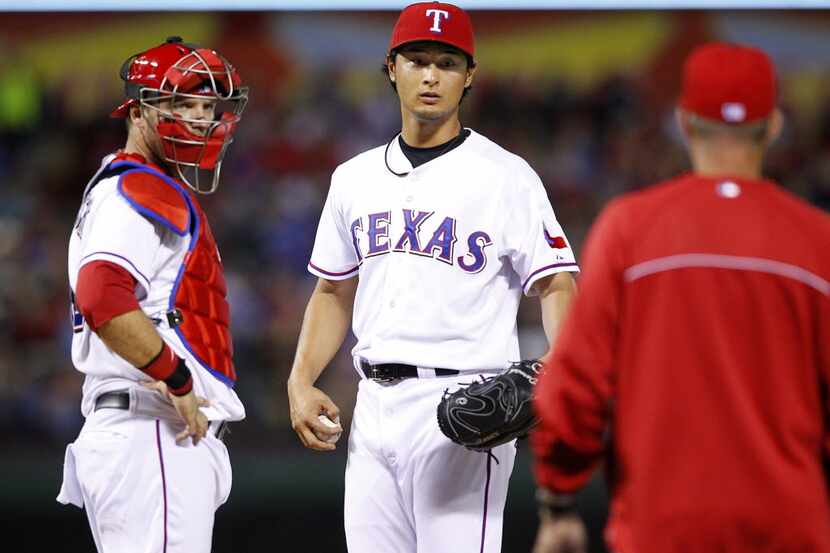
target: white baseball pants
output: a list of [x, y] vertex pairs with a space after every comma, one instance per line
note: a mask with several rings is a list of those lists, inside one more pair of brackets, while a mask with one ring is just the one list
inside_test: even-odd
[[501, 549], [503, 511], [516, 452], [513, 442], [494, 448], [492, 457], [486, 453], [474, 452], [453, 443], [440, 432], [435, 411], [445, 388], [472, 381], [478, 375], [465, 375], [428, 379], [412, 378], [384, 384], [369, 380], [361, 380], [350, 433], [348, 459], [345, 477], [345, 531], [349, 553], [498, 553]]
[[210, 553], [215, 510], [227, 499], [231, 485], [231, 469], [226, 446], [210, 433], [195, 447], [189, 439], [180, 445], [175, 442], [175, 436], [184, 426], [168, 420], [138, 417], [125, 410], [100, 409], [89, 417], [76, 441], [67, 447], [64, 469], [64, 481], [57, 501], [85, 508], [98, 553]]

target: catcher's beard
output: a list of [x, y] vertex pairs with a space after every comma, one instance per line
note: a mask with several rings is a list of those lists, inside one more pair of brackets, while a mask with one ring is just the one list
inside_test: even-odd
[[148, 161], [166, 169], [164, 170], [171, 175], [174, 168], [164, 160], [164, 150], [161, 138], [156, 130], [158, 122], [156, 114], [150, 115], [149, 109], [147, 112], [142, 107], [141, 115], [145, 120], [147, 124], [139, 127], [138, 130], [146, 150]]

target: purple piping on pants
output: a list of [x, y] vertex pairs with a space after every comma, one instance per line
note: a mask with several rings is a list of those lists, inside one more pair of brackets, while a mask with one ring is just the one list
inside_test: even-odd
[[491, 468], [492, 456], [488, 454], [487, 458], [486, 475], [487, 473], [484, 496], [484, 501], [482, 527], [480, 553], [484, 552], [485, 539], [488, 504], [489, 487], [491, 476]]
[[[166, 553], [167, 543], [167, 523], [168, 513], [167, 500], [166, 483], [164, 465], [160, 436], [160, 424], [159, 420], [156, 420], [156, 434], [162, 481], [163, 500], [164, 508], [164, 537], [162, 553]], [[489, 481], [489, 463], [488, 465], [488, 483]]]

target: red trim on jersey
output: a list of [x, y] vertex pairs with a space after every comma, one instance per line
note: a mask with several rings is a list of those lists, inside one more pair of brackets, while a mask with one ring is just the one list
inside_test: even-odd
[[139, 309], [139, 305], [135, 295], [136, 280], [129, 271], [114, 263], [106, 261], [92, 261], [83, 265], [79, 271], [75, 294], [76, 305], [84, 317], [87, 323], [94, 331], [115, 317], [125, 313]]

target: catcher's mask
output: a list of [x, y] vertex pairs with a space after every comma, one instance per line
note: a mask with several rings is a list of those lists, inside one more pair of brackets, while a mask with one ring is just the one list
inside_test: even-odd
[[[126, 117], [131, 106], [137, 103], [142, 107], [156, 111], [159, 117], [156, 129], [163, 147], [162, 158], [176, 168], [179, 178], [195, 192], [206, 194], [214, 192], [218, 186], [222, 161], [248, 99], [248, 88], [241, 86], [241, 80], [235, 68], [216, 51], [184, 43], [180, 37], [169, 37], [165, 43], [130, 57], [122, 65], [120, 76], [124, 80], [127, 100], [111, 113], [111, 117]], [[176, 107], [186, 105], [188, 101], [212, 102], [213, 120], [190, 118], [176, 112]], [[200, 177], [204, 171], [212, 171], [210, 183], [200, 183]]]

